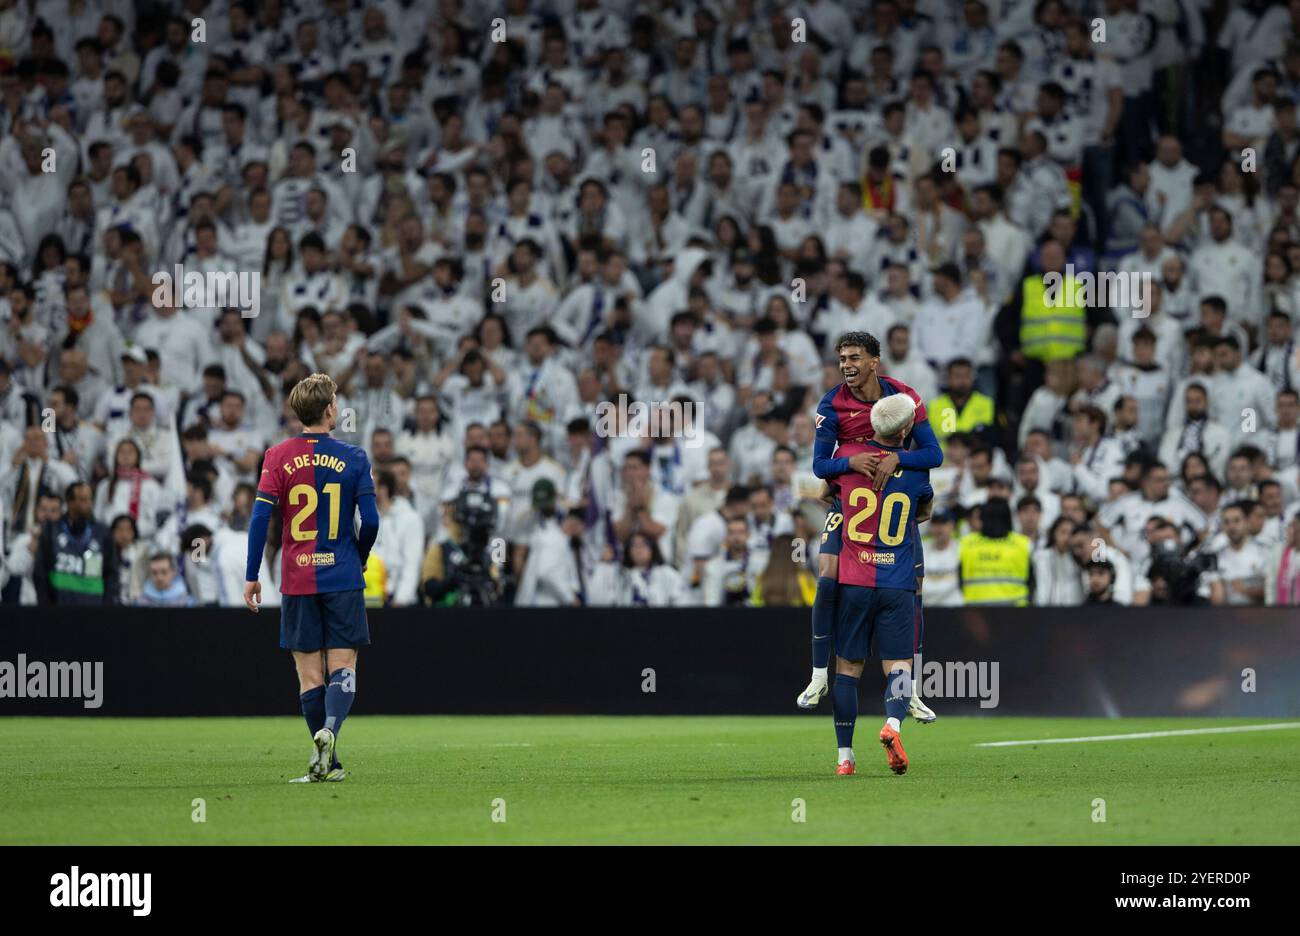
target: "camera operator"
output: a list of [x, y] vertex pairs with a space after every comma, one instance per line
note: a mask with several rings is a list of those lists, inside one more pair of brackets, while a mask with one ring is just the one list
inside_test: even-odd
[[1142, 467], [1139, 488], [1100, 507], [1096, 522], [1104, 536], [1131, 557], [1141, 560], [1143, 553], [1143, 538], [1146, 522], [1150, 517], [1160, 516], [1174, 524], [1182, 543], [1188, 545], [1195, 543], [1207, 526], [1207, 519], [1194, 502], [1181, 492], [1171, 487], [1169, 469], [1157, 462], [1147, 462]]
[[1162, 517], [1152, 517], [1146, 525], [1145, 534], [1150, 547], [1143, 572], [1150, 588], [1150, 604], [1168, 606], [1185, 606], [1223, 603], [1223, 584], [1215, 572], [1216, 560], [1214, 554], [1196, 550], [1186, 551], [1180, 541], [1178, 527]]
[[467, 444], [462, 471], [453, 466], [448, 472], [448, 476], [441, 497], [444, 524], [453, 518], [455, 502], [464, 491], [471, 490], [480, 492], [497, 507], [502, 518], [508, 515], [511, 497], [510, 487], [504, 478], [489, 473], [491, 455], [488, 448], [482, 444]]
[[[493, 541], [500, 519], [499, 504], [489, 493], [491, 479], [486, 476], [486, 451], [477, 448], [466, 458], [470, 476], [447, 507], [446, 538], [431, 544], [425, 555], [422, 569], [423, 593], [432, 603], [450, 606], [489, 606], [497, 603], [501, 593], [499, 565], [505, 559], [503, 543], [498, 561], [494, 561]], [[476, 469], [480, 474], [480, 483], [472, 483]], [[480, 462], [472, 468], [469, 463], [472, 457]]]
[[530, 497], [534, 519], [526, 545], [526, 558], [522, 561], [520, 583], [514, 601], [516, 606], [530, 607], [581, 606], [583, 602], [583, 580], [580, 555], [581, 543], [575, 540], [585, 530], [580, 513], [557, 515], [557, 493], [555, 485], [547, 478], [539, 478], [532, 486]]

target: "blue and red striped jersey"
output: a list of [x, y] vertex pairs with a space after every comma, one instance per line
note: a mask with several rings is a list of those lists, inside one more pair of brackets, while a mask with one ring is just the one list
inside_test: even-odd
[[[838, 579], [840, 584], [915, 590], [919, 532], [916, 519], [921, 503], [934, 497], [927, 472], [900, 468], [888, 479], [882, 491], [872, 490], [872, 479], [854, 472], [838, 477], [844, 522]], [[885, 451], [898, 450], [867, 441], [860, 448], [879, 448]]]
[[[858, 400], [843, 382], [823, 395], [815, 417], [814, 474], [828, 480], [849, 471], [847, 456], [861, 450], [862, 445], [875, 437], [870, 418], [872, 403]], [[883, 397], [903, 392], [916, 402], [913, 429], [899, 451], [900, 463], [909, 468], [920, 469], [936, 468], [942, 463], [942, 452], [929, 424], [926, 407], [916, 391], [901, 381], [887, 376], [878, 376]], [[919, 448], [910, 451], [914, 436]]]
[[375, 493], [370, 463], [364, 450], [323, 433], [305, 433], [270, 448], [265, 457], [256, 497], [278, 510], [283, 521], [281, 594], [304, 595], [364, 588], [356, 534], [357, 501], [361, 496]]

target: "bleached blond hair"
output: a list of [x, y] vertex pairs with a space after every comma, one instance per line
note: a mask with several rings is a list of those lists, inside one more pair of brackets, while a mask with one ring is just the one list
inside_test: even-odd
[[915, 411], [915, 402], [904, 393], [897, 393], [886, 397], [873, 404], [870, 415], [872, 427], [876, 438], [893, 438], [906, 432], [913, 422]]

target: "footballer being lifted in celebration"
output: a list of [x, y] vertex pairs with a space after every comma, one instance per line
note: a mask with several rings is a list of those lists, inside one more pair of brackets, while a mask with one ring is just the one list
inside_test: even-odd
[[[330, 437], [338, 416], [335, 381], [319, 372], [298, 382], [288, 396], [289, 405], [304, 427], [303, 433], [266, 451], [249, 528], [244, 601], [249, 610], [259, 611], [261, 589], [258, 577], [271, 513], [278, 510], [283, 521], [280, 646], [292, 651], [299, 680], [301, 710], [314, 743], [307, 775], [292, 782], [342, 781], [346, 775], [336, 755], [337, 738], [355, 697], [357, 649], [370, 641], [363, 594], [363, 570], [380, 525], [370, 464], [364, 449]], [[360, 512], [360, 529], [356, 531], [355, 516]]]
[[[901, 725], [913, 696], [912, 666], [920, 642], [920, 623], [916, 608], [915, 552], [920, 541], [918, 522], [926, 518], [934, 496], [927, 471], [896, 469], [879, 488], [872, 476], [850, 472], [837, 478], [844, 510], [844, 546], [837, 574], [840, 583], [839, 606], [833, 630], [838, 665], [831, 700], [838, 748], [837, 775], [855, 774], [855, 759], [852, 744], [858, 708], [859, 679], [873, 647], [886, 677], [884, 700], [886, 719], [879, 736], [890, 769], [901, 776], [909, 766], [901, 739]], [[853, 454], [874, 450], [887, 454], [898, 453], [920, 407], [905, 394], [895, 394], [878, 401], [871, 411], [874, 439], [846, 442], [843, 447]]]
[[[812, 679], [796, 700], [799, 707], [812, 710], [828, 692], [828, 667], [839, 598], [839, 564], [842, 542], [844, 515], [834, 480], [851, 472], [871, 477], [874, 489], [879, 491], [897, 468], [925, 471], [941, 466], [943, 455], [918, 392], [898, 380], [876, 373], [881, 359], [878, 339], [866, 332], [847, 332], [836, 341], [836, 349], [843, 382], [828, 392], [817, 407], [813, 473], [831, 484], [833, 500], [825, 522], [818, 557], [818, 578], [812, 613]], [[914, 419], [900, 446], [887, 449], [861, 446], [875, 436], [871, 416], [874, 403], [897, 394], [905, 395], [915, 406]], [[924, 626], [921, 592], [924, 574], [923, 553], [917, 536], [914, 558], [916, 584], [914, 596], [918, 651]], [[909, 712], [919, 722], [934, 722], [935, 715], [913, 692]]]

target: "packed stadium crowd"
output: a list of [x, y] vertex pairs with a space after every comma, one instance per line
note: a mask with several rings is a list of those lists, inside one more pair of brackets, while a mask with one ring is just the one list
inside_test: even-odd
[[[127, 0], [5, 0], [0, 3], [0, 592], [5, 603], [241, 604], [246, 531], [265, 449], [302, 430], [284, 400], [298, 379], [323, 371], [339, 384], [339, 437], [365, 447], [373, 465], [381, 529], [366, 571], [368, 604], [810, 605], [826, 503], [812, 465], [819, 401], [839, 383], [836, 336], [862, 330], [879, 339], [879, 371], [917, 390], [945, 450], [926, 538], [926, 603], [961, 605], [960, 540], [991, 502], [1033, 546], [1032, 604], [1300, 604], [1300, 365], [1295, 344], [1300, 308], [1300, 4], [1182, 0], [833, 0], [645, 3], [622, 0], [131, 2]], [[654, 431], [602, 431], [601, 413], [618, 400], [680, 405]], [[1051, 274], [1071, 284], [1112, 272], [1141, 285], [1129, 293], [1045, 300]], [[262, 570], [265, 601], [275, 604], [282, 530], [273, 526]]]

